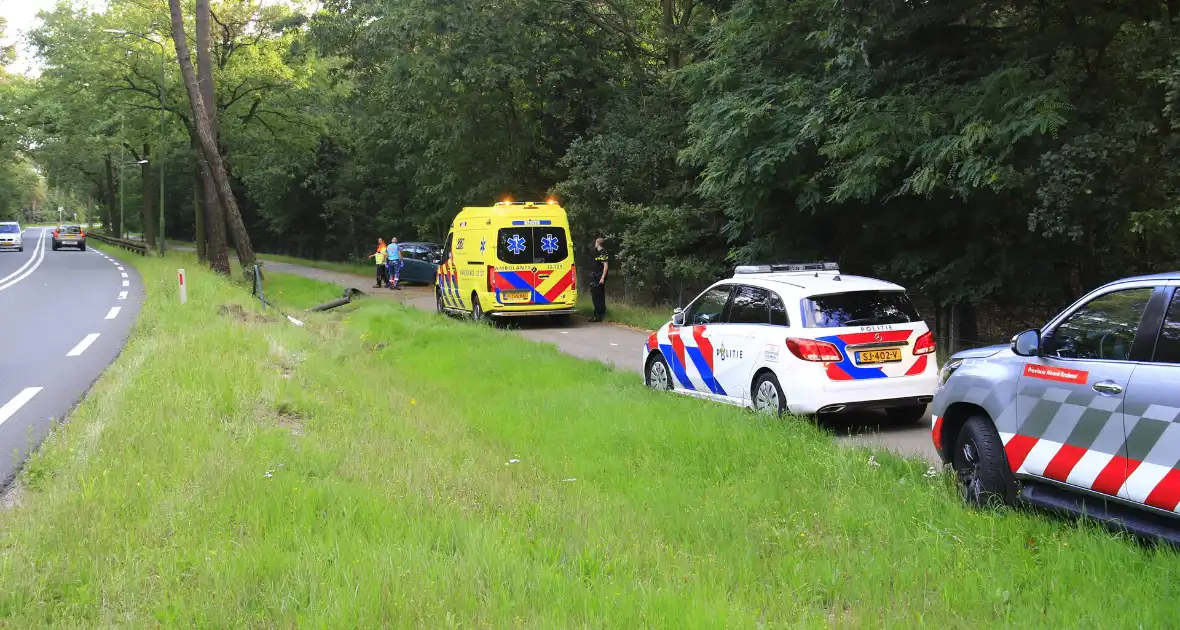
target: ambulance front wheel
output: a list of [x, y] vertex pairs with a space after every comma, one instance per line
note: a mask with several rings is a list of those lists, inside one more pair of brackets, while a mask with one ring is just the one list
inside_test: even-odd
[[440, 314], [445, 314], [445, 309], [444, 305], [441, 291], [436, 288], [436, 312]]

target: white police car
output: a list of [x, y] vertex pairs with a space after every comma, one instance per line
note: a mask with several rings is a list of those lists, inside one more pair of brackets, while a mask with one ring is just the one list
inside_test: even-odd
[[734, 277], [718, 282], [696, 297], [687, 308], [675, 310], [672, 321], [650, 336], [643, 350], [644, 381], [652, 388], [698, 396], [773, 413], [824, 414], [873, 409], [884, 410], [895, 422], [916, 422], [921, 420], [937, 386], [938, 372], [933, 335], [899, 285], [875, 279], [841, 274], [835, 262], [736, 267]]

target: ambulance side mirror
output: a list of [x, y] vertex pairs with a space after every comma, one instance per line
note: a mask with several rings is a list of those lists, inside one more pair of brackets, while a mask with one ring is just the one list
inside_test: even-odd
[[673, 312], [672, 323], [677, 326], [683, 326], [685, 318], [684, 312], [682, 308], [677, 307]]

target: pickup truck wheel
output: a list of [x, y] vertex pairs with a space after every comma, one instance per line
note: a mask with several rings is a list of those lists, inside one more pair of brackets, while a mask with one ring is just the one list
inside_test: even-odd
[[952, 462], [953, 468], [965, 501], [970, 504], [981, 507], [996, 505], [1014, 505], [1016, 501], [1016, 484], [1008, 464], [1003, 444], [999, 435], [991, 421], [984, 416], [972, 416], [964, 425], [957, 437]]

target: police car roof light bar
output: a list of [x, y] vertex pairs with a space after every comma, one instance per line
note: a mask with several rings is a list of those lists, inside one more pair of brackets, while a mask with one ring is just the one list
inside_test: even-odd
[[833, 262], [816, 262], [814, 263], [793, 263], [775, 264], [743, 265], [735, 267], [735, 275], [742, 274], [755, 274], [770, 273], [816, 271], [822, 271], [839, 272], [839, 267], [837, 263]]

